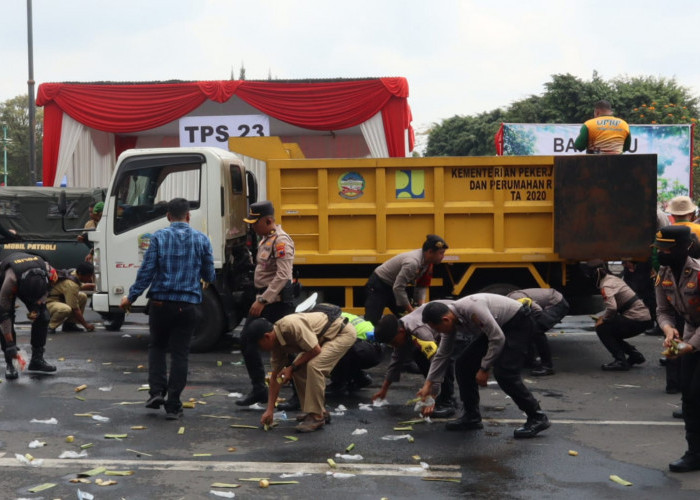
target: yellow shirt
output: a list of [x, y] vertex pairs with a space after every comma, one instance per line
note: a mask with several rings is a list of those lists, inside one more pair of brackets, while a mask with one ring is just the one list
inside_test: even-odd
[[625, 141], [630, 134], [629, 126], [624, 120], [609, 115], [607, 116], [600, 116], [586, 121], [584, 125], [588, 130], [588, 150], [605, 154], [622, 154]]

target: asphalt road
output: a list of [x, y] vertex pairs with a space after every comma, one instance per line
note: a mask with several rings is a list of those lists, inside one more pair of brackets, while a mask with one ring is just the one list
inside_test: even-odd
[[[261, 411], [240, 409], [229, 394], [249, 390], [239, 351], [229, 342], [222, 342], [215, 352], [190, 356], [189, 384], [182, 397], [196, 401], [180, 421], [165, 421], [163, 412], [145, 409], [147, 329], [146, 316], [132, 315], [121, 332], [60, 333], [50, 337], [46, 358], [58, 365], [58, 374], [46, 376], [22, 374], [19, 380], [0, 382], [0, 498], [75, 499], [80, 489], [99, 499], [194, 499], [221, 498], [210, 491], [233, 493], [239, 498], [423, 499], [428, 498], [566, 499], [649, 498], [697, 499], [700, 492], [700, 473], [671, 474], [666, 465], [685, 451], [682, 422], [671, 417], [681, 397], [664, 393], [664, 369], [657, 364], [662, 338], [642, 335], [632, 340], [648, 359], [644, 365], [623, 373], [603, 373], [599, 366], [610, 359], [593, 332], [589, 317], [569, 317], [549, 334], [557, 374], [546, 378], [525, 377], [554, 425], [535, 439], [516, 442], [511, 433], [525, 418], [493, 382], [481, 392], [485, 427], [482, 431], [448, 432], [442, 422], [414, 424], [412, 431], [395, 431], [400, 422], [417, 418], [408, 401], [423, 382], [419, 375], [406, 374], [388, 393], [389, 406], [360, 409], [381, 383], [387, 362], [371, 370], [374, 385], [351, 397], [326, 401], [333, 411], [342, 403], [347, 410], [334, 412], [332, 424], [313, 434], [295, 434], [293, 415], [271, 430], [230, 427], [234, 425], [258, 425]], [[89, 483], [72, 483], [78, 474], [101, 467], [109, 471], [132, 471], [132, 475], [114, 476], [102, 472], [88, 478]], [[299, 482], [261, 489], [254, 478]], [[19, 345], [29, 347], [28, 324], [18, 324]], [[339, 457], [352, 442], [357, 461]], [[15, 455], [33, 455], [33, 464], [22, 464]], [[624, 487], [609, 478], [613, 474], [633, 484]], [[65, 451], [86, 455], [76, 458], [58, 458]], [[33, 494], [29, 489], [49, 483], [52, 487]], [[240, 484], [238, 488], [211, 487], [215, 483]], [[41, 448], [28, 448], [34, 439], [47, 444]], [[412, 437], [389, 441], [382, 437], [408, 435]], [[116, 484], [101, 486], [96, 481], [114, 480]], [[338, 467], [330, 468], [328, 458], [334, 459]], [[56, 423], [31, 422], [56, 419]], [[367, 433], [353, 435], [360, 428]]]

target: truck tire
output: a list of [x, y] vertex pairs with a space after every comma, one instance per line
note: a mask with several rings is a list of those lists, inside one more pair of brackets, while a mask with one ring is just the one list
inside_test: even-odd
[[103, 324], [106, 330], [111, 331], [119, 331], [123, 325], [125, 318], [125, 313], [120, 313], [109, 313], [103, 314]]
[[218, 341], [223, 333], [225, 325], [224, 314], [221, 304], [216, 292], [210, 287], [203, 291], [203, 299], [201, 309], [202, 318], [200, 323], [194, 332], [190, 347], [190, 351], [196, 353], [206, 352], [212, 349]]
[[521, 288], [513, 284], [509, 283], [494, 283], [480, 289], [478, 293], [488, 293], [506, 296], [510, 293]]

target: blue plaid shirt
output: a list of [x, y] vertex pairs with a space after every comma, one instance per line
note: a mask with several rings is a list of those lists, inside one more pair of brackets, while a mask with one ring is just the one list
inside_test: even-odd
[[215, 281], [215, 272], [213, 260], [213, 251], [210, 241], [206, 235], [194, 229], [186, 222], [172, 222], [169, 227], [156, 231], [152, 237], [141, 266], [138, 271], [136, 280], [129, 290], [128, 300], [133, 303], [150, 284], [151, 288], [146, 296], [157, 300], [178, 301], [198, 304], [202, 302], [202, 287], [199, 278], [210, 283]]

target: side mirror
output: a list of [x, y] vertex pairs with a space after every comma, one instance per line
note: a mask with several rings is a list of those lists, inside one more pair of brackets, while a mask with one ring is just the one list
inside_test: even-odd
[[59, 195], [58, 208], [59, 213], [63, 216], [65, 216], [67, 212], [67, 204], [66, 195], [65, 191], [61, 191]]

